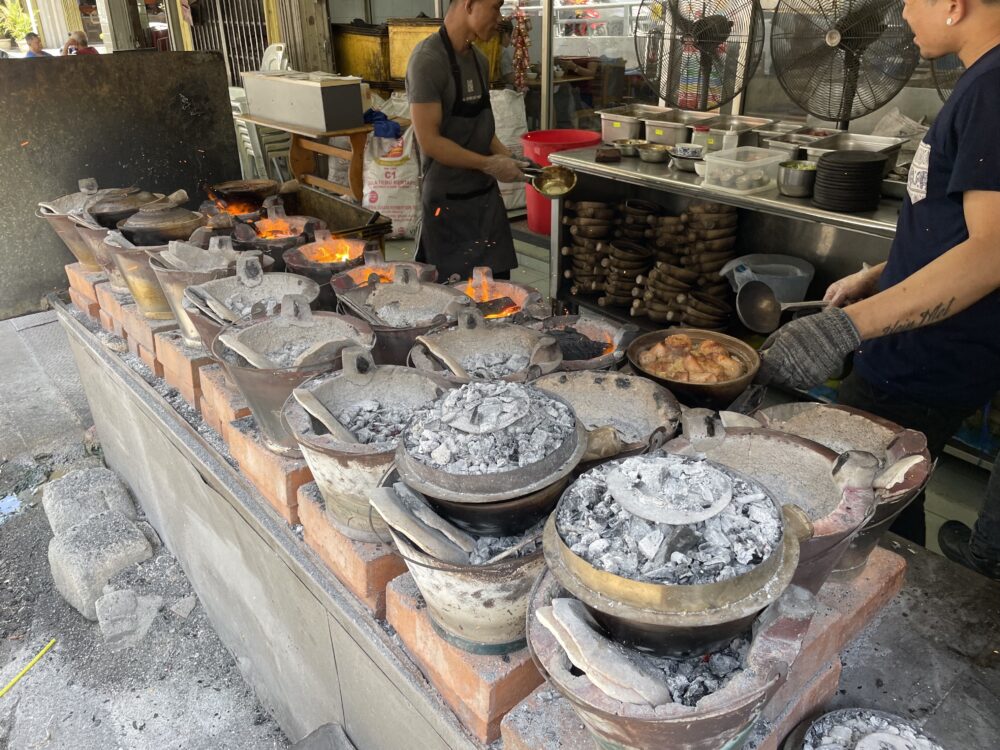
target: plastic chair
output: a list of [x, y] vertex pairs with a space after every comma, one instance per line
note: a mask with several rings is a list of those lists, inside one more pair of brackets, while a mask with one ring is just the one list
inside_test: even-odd
[[260, 66], [260, 71], [291, 70], [290, 62], [286, 53], [286, 46], [282, 43], [268, 45], [263, 54]]

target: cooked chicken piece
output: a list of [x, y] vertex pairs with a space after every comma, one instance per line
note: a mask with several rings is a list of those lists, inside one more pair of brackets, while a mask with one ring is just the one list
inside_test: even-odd
[[736, 378], [745, 373], [744, 365], [731, 355], [725, 345], [712, 340], [705, 340], [695, 346], [689, 336], [682, 334], [673, 334], [639, 355], [639, 364], [653, 374], [667, 379], [685, 382], [712, 384]]

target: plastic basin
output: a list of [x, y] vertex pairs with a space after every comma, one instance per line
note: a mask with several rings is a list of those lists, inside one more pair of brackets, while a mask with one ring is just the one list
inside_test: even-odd
[[[596, 132], [572, 129], [553, 129], [526, 133], [521, 138], [525, 156], [541, 166], [549, 166], [549, 154], [559, 151], [597, 146], [601, 143], [601, 134]], [[549, 235], [551, 227], [551, 201], [540, 194], [532, 186], [526, 185], [527, 219], [528, 226], [531, 231], [540, 234]]]

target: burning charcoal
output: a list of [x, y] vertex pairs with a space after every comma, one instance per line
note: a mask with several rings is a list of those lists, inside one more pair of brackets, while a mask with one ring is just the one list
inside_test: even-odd
[[[557, 515], [557, 529], [572, 551], [599, 569], [635, 580], [676, 585], [699, 584], [727, 580], [746, 573], [773, 553], [782, 536], [781, 518], [777, 506], [754, 484], [722, 467], [712, 465], [712, 471], [726, 474], [732, 497], [717, 514], [705, 520], [681, 525], [653, 522], [635, 515], [617, 502], [608, 484], [607, 477], [633, 458], [596, 467], [583, 475], [567, 489]], [[703, 460], [670, 455], [640, 457], [644, 460], [683, 464], [663, 473], [653, 465], [641, 475], [649, 488], [659, 478], [677, 495], [688, 497], [680, 484], [687, 480], [696, 482], [706, 474]], [[581, 528], [598, 535], [580, 545]], [[608, 546], [593, 544], [597, 539], [608, 541]]]
[[545, 331], [555, 338], [563, 355], [563, 359], [572, 361], [593, 359], [604, 354], [608, 347], [605, 343], [592, 340], [573, 328], [553, 329]]

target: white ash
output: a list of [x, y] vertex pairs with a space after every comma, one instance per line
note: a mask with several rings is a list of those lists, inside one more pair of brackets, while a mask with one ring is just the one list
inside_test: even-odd
[[382, 320], [388, 327], [400, 328], [416, 326], [430, 321], [441, 313], [440, 309], [427, 306], [404, 306], [398, 301], [394, 301], [373, 310], [376, 316]]
[[920, 732], [918, 728], [902, 719], [862, 709], [836, 711], [819, 718], [810, 727], [803, 742], [803, 750], [855, 750], [864, 739], [869, 738], [864, 747], [868, 750], [942, 750], [941, 746]]
[[476, 537], [475, 547], [470, 556], [470, 565], [482, 565], [497, 555], [534, 537], [534, 541], [528, 542], [516, 552], [503, 559], [512, 560], [529, 555], [541, 548], [542, 537], [541, 532], [544, 525], [544, 519], [522, 535], [497, 537], [493, 536], [482, 536]]
[[769, 428], [801, 436], [819, 443], [838, 453], [842, 453], [849, 450], [859, 450], [871, 453], [881, 460], [885, 461], [886, 449], [896, 435], [891, 430], [866, 417], [822, 405], [818, 405], [812, 408], [805, 409], [789, 419], [781, 422], [775, 421], [768, 424]]
[[318, 342], [305, 338], [297, 340], [287, 341], [277, 348], [266, 352], [266, 356], [279, 368], [290, 368], [294, 366], [296, 361], [301, 355], [314, 346]]
[[633, 421], [617, 416], [603, 415], [589, 420], [583, 419], [586, 429], [592, 430], [607, 426], [614, 428], [623, 442], [628, 443], [644, 442], [648, 439], [650, 432], [647, 426], [638, 424]]
[[414, 410], [410, 407], [384, 404], [376, 400], [368, 399], [349, 406], [336, 415], [337, 419], [353, 434], [359, 443], [384, 446], [388, 450], [395, 447], [401, 433], [412, 416]]
[[[772, 554], [782, 538], [782, 524], [779, 510], [762, 487], [721, 466], [711, 464], [732, 479], [732, 500], [716, 515], [703, 521], [680, 526], [648, 521], [625, 510], [612, 497], [607, 485], [607, 474], [623, 462], [613, 461], [594, 468], [581, 476], [566, 491], [557, 515], [557, 530], [570, 549], [596, 568], [633, 580], [676, 585], [703, 584], [731, 579], [745, 574]], [[691, 462], [700, 460], [660, 454], [646, 458]]]
[[482, 379], [498, 379], [527, 369], [530, 359], [526, 353], [518, 352], [511, 354], [493, 351], [476, 353], [459, 360], [462, 366], [470, 376]]
[[[449, 392], [427, 407], [418, 410], [404, 433], [404, 444], [409, 455], [421, 462], [451, 474], [478, 475], [497, 473], [535, 464], [554, 452], [575, 429], [575, 416], [567, 406], [531, 386], [501, 381], [486, 382], [474, 381]], [[477, 424], [476, 433], [455, 425]]]
[[669, 689], [674, 703], [693, 707], [704, 697], [723, 688], [745, 668], [747, 655], [750, 648], [750, 634], [746, 633], [743, 637], [734, 638], [727, 647], [710, 655], [681, 658], [655, 656], [630, 649], [640, 658], [645, 660], [663, 673], [665, 682]]
[[263, 305], [263, 312], [268, 316], [274, 315], [281, 303], [281, 299], [271, 298], [261, 298], [256, 295], [250, 295], [243, 291], [239, 291], [227, 297], [223, 301], [227, 308], [236, 315], [240, 317], [244, 317], [251, 314], [254, 305], [259, 304]]

